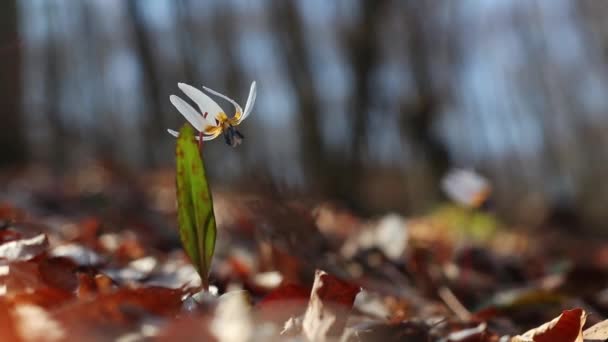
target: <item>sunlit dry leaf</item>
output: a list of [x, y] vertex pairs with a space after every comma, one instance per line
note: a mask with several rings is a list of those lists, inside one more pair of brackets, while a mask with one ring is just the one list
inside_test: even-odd
[[583, 342], [582, 328], [586, 320], [587, 315], [584, 310], [578, 308], [576, 309], [563, 311], [561, 315], [551, 321], [544, 324], [538, 327], [528, 331], [522, 335], [515, 336], [511, 340], [511, 342]]
[[299, 317], [291, 317], [286, 321], [285, 322], [282, 329], [280, 333], [281, 336], [286, 336], [284, 337], [298, 335], [301, 333], [302, 329], [302, 318], [301, 316]]
[[40, 234], [31, 238], [21, 239], [7, 242], [0, 245], [0, 258], [6, 259], [10, 261], [22, 261], [29, 260], [44, 252], [48, 246], [48, 241], [45, 234]]
[[246, 291], [233, 291], [222, 295], [218, 300], [218, 305], [215, 311], [215, 316], [210, 325], [210, 330], [220, 342], [246, 342], [252, 340], [254, 333], [254, 326], [249, 297]]
[[23, 341], [58, 341], [63, 339], [66, 337], [66, 333], [61, 324], [53, 319], [43, 308], [33, 305], [25, 304], [16, 306], [14, 310], [14, 315], [18, 332]]
[[604, 321], [598, 323], [586, 329], [583, 333], [583, 337], [586, 341], [588, 339], [591, 340], [603, 340], [601, 341], [608, 339], [608, 320], [604, 320]]
[[315, 277], [308, 306], [303, 321], [303, 328], [304, 334], [310, 341], [325, 341], [329, 338], [341, 335], [355, 298], [360, 288], [332, 276], [321, 270], [316, 270]]

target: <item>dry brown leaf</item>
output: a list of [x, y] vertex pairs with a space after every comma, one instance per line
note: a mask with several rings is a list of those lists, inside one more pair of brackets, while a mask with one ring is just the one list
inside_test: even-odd
[[608, 320], [604, 320], [586, 329], [583, 333], [583, 338], [586, 340], [604, 340], [608, 339]]
[[45, 234], [40, 234], [33, 237], [16, 240], [7, 242], [0, 245], [0, 258], [6, 259], [10, 261], [25, 261], [33, 258], [45, 251], [48, 246], [48, 241]]
[[582, 328], [585, 323], [587, 315], [584, 310], [578, 308], [576, 309], [563, 311], [561, 315], [551, 321], [544, 324], [536, 328], [532, 329], [521, 335], [516, 336], [511, 339], [511, 342], [583, 342]]
[[339, 336], [342, 332], [356, 296], [360, 288], [349, 283], [334, 277], [321, 270], [317, 270], [315, 274], [315, 278], [312, 289], [310, 299], [303, 321], [303, 327], [304, 335], [311, 341], [324, 341], [331, 337]]

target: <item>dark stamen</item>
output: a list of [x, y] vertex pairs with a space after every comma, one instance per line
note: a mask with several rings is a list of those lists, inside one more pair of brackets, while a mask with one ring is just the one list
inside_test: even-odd
[[244, 138], [244, 137], [235, 127], [231, 126], [229, 126], [224, 132], [224, 137], [226, 144], [231, 145], [229, 146], [235, 147], [241, 144]]

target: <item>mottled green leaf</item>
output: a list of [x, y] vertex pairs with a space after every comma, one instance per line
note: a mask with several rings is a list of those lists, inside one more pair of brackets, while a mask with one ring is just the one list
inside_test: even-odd
[[200, 275], [204, 286], [208, 286], [208, 275], [215, 247], [216, 233], [216, 226], [211, 193], [207, 182], [204, 164], [197, 145], [192, 127], [186, 123], [181, 129], [176, 148], [178, 217], [179, 231], [183, 247]]

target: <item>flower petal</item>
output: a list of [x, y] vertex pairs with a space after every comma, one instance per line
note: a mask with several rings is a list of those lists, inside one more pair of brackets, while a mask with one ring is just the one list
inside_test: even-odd
[[[214, 135], [207, 135], [203, 136], [203, 141], [209, 141], [214, 139], [218, 137], [221, 134], [218, 134]], [[196, 137], [197, 140], [199, 140], [199, 137]]]
[[175, 95], [171, 95], [170, 98], [171, 103], [175, 106], [178, 111], [188, 120], [188, 122], [194, 126], [196, 130], [201, 131], [206, 124], [207, 124], [205, 120], [195, 109], [182, 99]]
[[237, 102], [230, 98], [222, 94], [207, 87], [203, 86], [203, 89], [207, 91], [212, 94], [222, 98], [230, 102], [235, 108], [235, 113], [234, 117], [236, 118], [240, 118], [243, 112], [242, 108], [240, 106]]
[[251, 85], [249, 94], [248, 99], [246, 103], [244, 113], [241, 119], [242, 122], [251, 112], [255, 102], [257, 94], [257, 86], [255, 80]]
[[178, 136], [179, 138], [179, 132], [176, 131], [171, 129], [167, 129], [167, 132], [173, 136], [177, 138]]
[[187, 84], [183, 83], [178, 83], [178, 87], [190, 98], [197, 104], [201, 112], [202, 119], [208, 124], [211, 125], [215, 124], [215, 116], [220, 113], [224, 112], [220, 106], [208, 96], [198, 89]]

